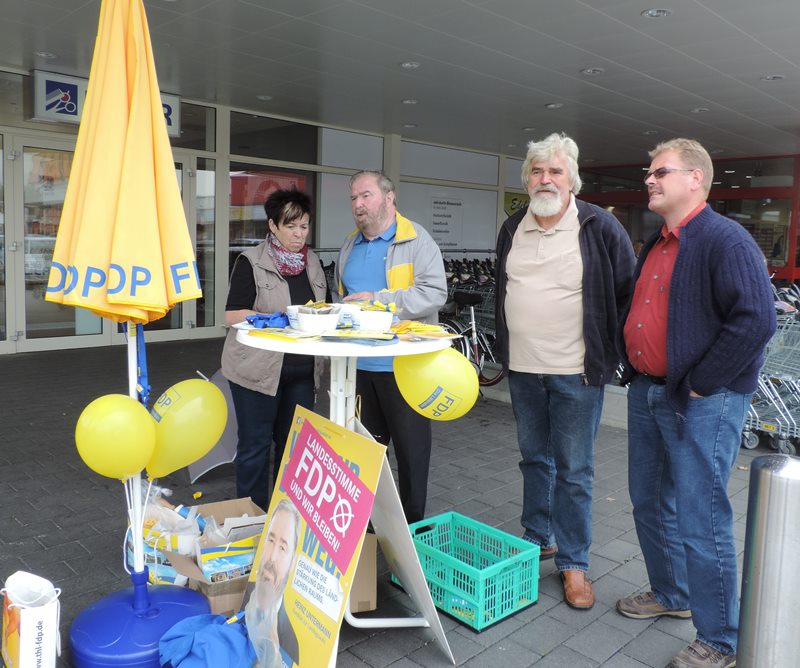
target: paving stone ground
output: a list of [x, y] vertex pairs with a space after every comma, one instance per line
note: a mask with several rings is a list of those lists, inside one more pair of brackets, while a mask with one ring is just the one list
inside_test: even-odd
[[[70, 666], [69, 627], [77, 613], [97, 599], [130, 585], [122, 565], [122, 547], [126, 523], [123, 485], [92, 473], [78, 457], [73, 438], [77, 416], [92, 399], [108, 393], [127, 393], [125, 349], [121, 346], [0, 356], [0, 582], [20, 568], [46, 577], [62, 590], [61, 634], [64, 647], [59, 666]], [[661, 667], [694, 636], [690, 620], [663, 619], [653, 622], [628, 620], [614, 612], [615, 600], [647, 586], [647, 576], [636, 537], [627, 488], [626, 432], [602, 426], [596, 446], [591, 576], [598, 601], [590, 611], [576, 611], [565, 605], [559, 579], [552, 560], [541, 565], [538, 603], [479, 634], [444, 615], [440, 616], [458, 666], [518, 668]], [[454, 510], [516, 535], [520, 534], [521, 482], [513, 416], [509, 404], [482, 398], [467, 416], [451, 423], [435, 423], [427, 515]], [[427, 629], [363, 630], [344, 625], [340, 636], [339, 668], [436, 668], [450, 665]], [[209, 376], [218, 368], [222, 339], [149, 344], [147, 348], [153, 398], [178, 381], [194, 377], [196, 369]], [[173, 499], [191, 504], [193, 491], [202, 491], [202, 503], [234, 497], [232, 465], [223, 465], [191, 485], [184, 469], [160, 481], [174, 490]], [[751, 451], [742, 450], [729, 489], [733, 499], [740, 564], [744, 539], [750, 462], [754, 456], [770, 452], [763, 448]], [[379, 615], [411, 614], [410, 599], [390, 583], [385, 561], [379, 557]], [[321, 397], [316, 410], [327, 416], [326, 397]]]

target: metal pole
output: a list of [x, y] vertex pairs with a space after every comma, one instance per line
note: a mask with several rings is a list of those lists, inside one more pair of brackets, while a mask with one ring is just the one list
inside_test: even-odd
[[740, 668], [795, 668], [800, 660], [800, 634], [797, 629], [800, 616], [800, 569], [797, 564], [800, 557], [800, 458], [778, 454], [756, 458], [751, 465], [743, 573], [737, 664]]

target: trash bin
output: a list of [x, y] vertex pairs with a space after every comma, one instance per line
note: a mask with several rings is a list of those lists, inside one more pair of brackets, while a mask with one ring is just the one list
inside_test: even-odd
[[741, 668], [796, 668], [800, 659], [800, 634], [797, 629], [800, 618], [800, 498], [800, 458], [780, 454], [758, 457], [752, 462], [750, 481], [743, 572], [737, 664]]

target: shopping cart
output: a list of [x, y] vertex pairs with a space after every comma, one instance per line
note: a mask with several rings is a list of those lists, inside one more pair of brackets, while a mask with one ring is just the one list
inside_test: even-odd
[[764, 363], [759, 375], [758, 385], [747, 416], [742, 437], [742, 445], [747, 448], [755, 448], [758, 444], [762, 433], [772, 448], [786, 454], [795, 454], [800, 436], [800, 321], [792, 317], [780, 318], [778, 329], [766, 347]]

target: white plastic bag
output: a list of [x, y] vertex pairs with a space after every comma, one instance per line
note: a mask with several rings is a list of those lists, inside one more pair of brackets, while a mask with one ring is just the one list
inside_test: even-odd
[[60, 655], [60, 637], [59, 628], [60, 602], [58, 598], [61, 590], [55, 587], [48, 579], [23, 571], [18, 571], [7, 578], [4, 589], [0, 590], [3, 595], [3, 615], [2, 656], [7, 668], [51, 668], [55, 666], [56, 654]]

